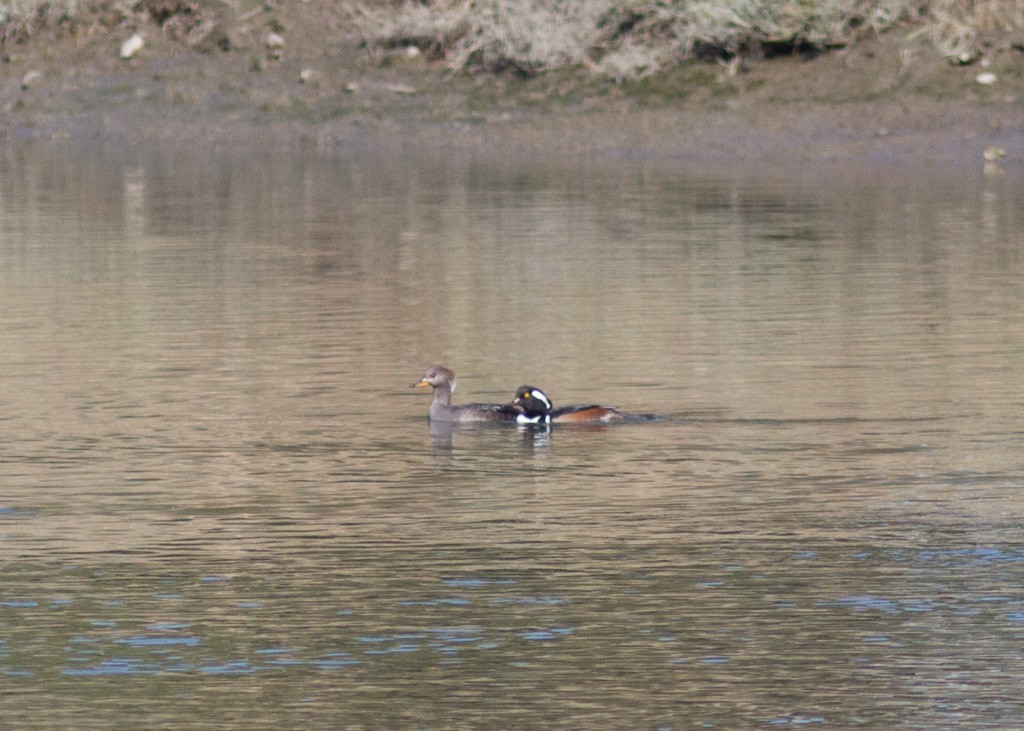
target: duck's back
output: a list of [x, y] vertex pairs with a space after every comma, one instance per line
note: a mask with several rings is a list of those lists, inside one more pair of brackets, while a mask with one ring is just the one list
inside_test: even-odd
[[480, 403], [468, 404], [454, 406], [435, 403], [430, 406], [429, 416], [430, 420], [436, 421], [466, 423], [515, 422], [520, 412], [516, 409], [508, 405]]

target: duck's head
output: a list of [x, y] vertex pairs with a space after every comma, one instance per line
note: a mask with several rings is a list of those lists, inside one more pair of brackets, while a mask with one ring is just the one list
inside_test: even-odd
[[436, 389], [438, 386], [447, 385], [452, 392], [454, 392], [457, 380], [454, 372], [442, 366], [432, 366], [427, 368], [421, 380], [413, 384], [414, 387], [424, 387], [429, 386]]
[[513, 403], [521, 409], [527, 417], [542, 416], [547, 416], [554, 407], [549, 397], [540, 389], [529, 385], [518, 388]]

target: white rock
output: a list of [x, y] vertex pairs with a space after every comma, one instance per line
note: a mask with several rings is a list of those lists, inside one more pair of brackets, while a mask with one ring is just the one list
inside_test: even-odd
[[135, 55], [144, 47], [145, 43], [144, 36], [140, 33], [135, 33], [123, 43], [120, 48], [120, 57], [123, 59], [130, 59]]
[[279, 50], [284, 48], [285, 44], [285, 39], [280, 35], [271, 31], [266, 37], [264, 41], [266, 48], [273, 50]]
[[28, 90], [34, 83], [38, 79], [42, 77], [42, 72], [34, 69], [24, 75], [21, 84], [23, 90]]
[[983, 159], [987, 161], [997, 161], [1005, 157], [1006, 153], [1005, 149], [998, 146], [993, 145], [986, 148], [983, 152]]
[[984, 85], [990, 85], [995, 83], [997, 79], [996, 73], [988, 72], [982, 72], [977, 75], [976, 79], [977, 83]]

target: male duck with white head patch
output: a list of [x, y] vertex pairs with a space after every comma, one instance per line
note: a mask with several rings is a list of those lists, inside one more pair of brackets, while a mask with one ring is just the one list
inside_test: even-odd
[[519, 388], [512, 403], [521, 409], [522, 413], [516, 419], [517, 423], [526, 424], [575, 423], [584, 424], [604, 424], [625, 421], [647, 421], [656, 417], [648, 415], [638, 415], [624, 413], [613, 407], [598, 405], [574, 405], [555, 409], [551, 400], [541, 389], [527, 385]]

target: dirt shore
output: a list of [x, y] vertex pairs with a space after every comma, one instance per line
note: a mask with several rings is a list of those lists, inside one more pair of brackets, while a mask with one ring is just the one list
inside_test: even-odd
[[[534, 78], [455, 73], [421, 56], [397, 52], [386, 57], [363, 50], [345, 15], [327, 0], [310, 0], [285, 20], [259, 21], [217, 45], [190, 44], [157, 23], [84, 19], [73, 28], [43, 30], [27, 40], [7, 43], [0, 68], [0, 100], [6, 137], [106, 137], [144, 145], [147, 141], [222, 142], [257, 139], [325, 146], [378, 144], [506, 152], [742, 162], [775, 158], [849, 160], [903, 164], [936, 162], [980, 165], [985, 157], [1000, 157], [1004, 166], [1020, 166], [1024, 160], [1024, 52], [1008, 50], [969, 65], [950, 64], [925, 44], [910, 44], [896, 34], [819, 55], [750, 60], [731, 68], [711, 63], [691, 65], [653, 79], [624, 84], [589, 77], [585, 72], [543, 74]], [[128, 58], [122, 58], [122, 44], [138, 31], [145, 44]]]

